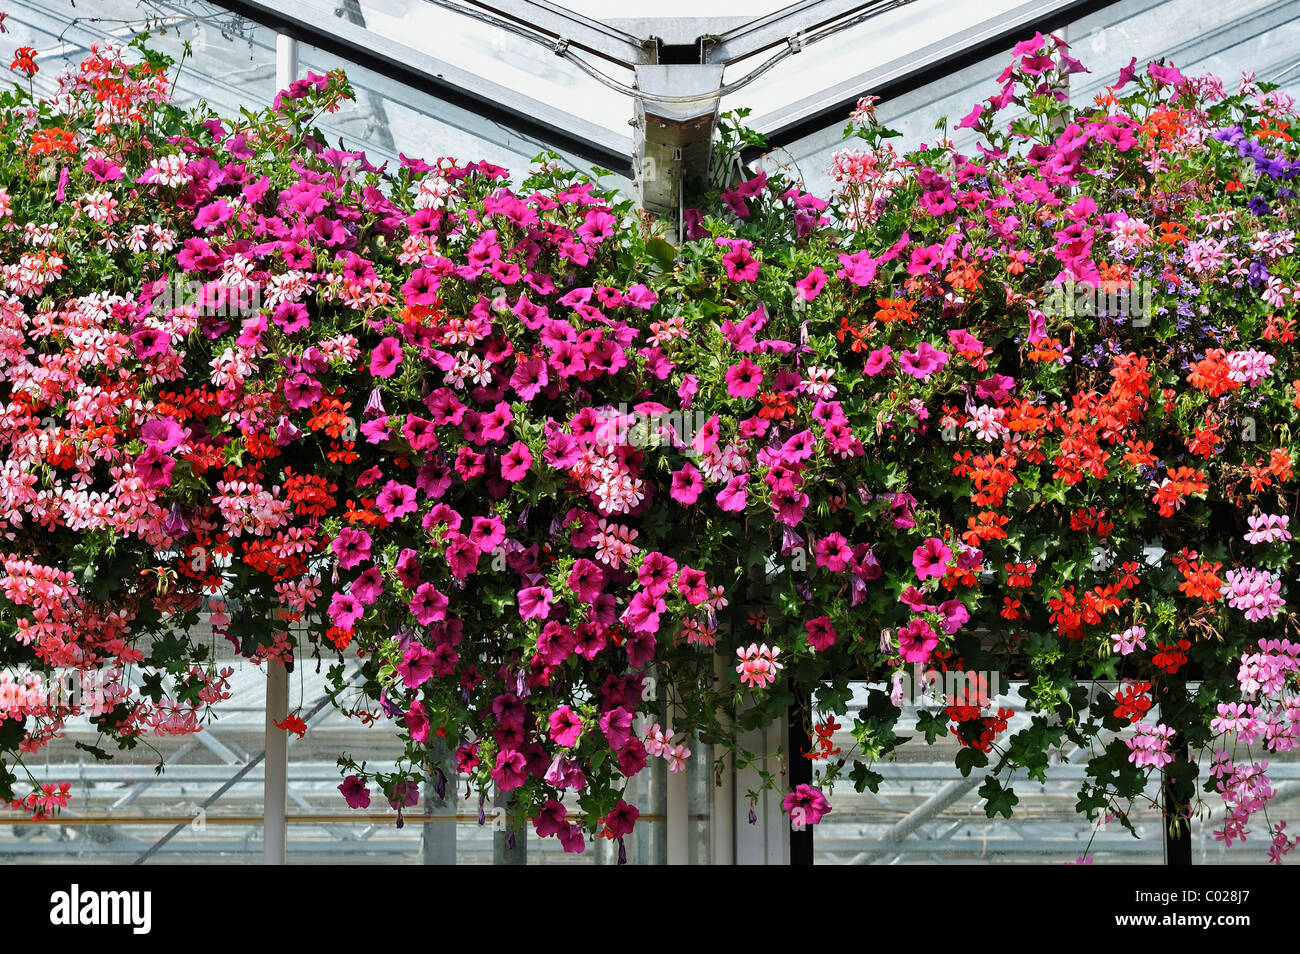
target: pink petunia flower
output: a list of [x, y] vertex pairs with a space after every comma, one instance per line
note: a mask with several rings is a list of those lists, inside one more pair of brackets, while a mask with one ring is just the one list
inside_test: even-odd
[[370, 371], [373, 377], [388, 378], [392, 377], [400, 365], [403, 357], [401, 345], [397, 338], [386, 336], [380, 342], [371, 352]]
[[938, 538], [930, 537], [914, 550], [912, 562], [919, 579], [924, 580], [931, 577], [942, 578], [946, 573], [947, 565], [952, 558], [952, 551]]

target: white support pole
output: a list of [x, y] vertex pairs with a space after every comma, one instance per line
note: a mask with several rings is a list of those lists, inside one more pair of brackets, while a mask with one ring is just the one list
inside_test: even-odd
[[283, 34], [277, 34], [276, 43], [276, 81], [278, 89], [283, 90], [297, 79], [298, 69], [298, 58], [297, 41], [291, 37]]
[[266, 727], [266, 753], [264, 763], [264, 841], [263, 862], [267, 865], [282, 865], [286, 863], [287, 841], [286, 803], [287, 799], [287, 755], [288, 733], [274, 724], [278, 721], [283, 721], [287, 715], [289, 688], [288, 674], [283, 664], [277, 660], [267, 660]]
[[[680, 772], [667, 772], [666, 787], [666, 821], [667, 839], [666, 843], [667, 865], [686, 865], [690, 863], [689, 842], [689, 795], [687, 771], [684, 766]], [[671, 739], [675, 718], [674, 713], [677, 703], [676, 689], [671, 688], [667, 700], [667, 720], [669, 724], [668, 733]]]
[[[287, 847], [287, 755], [288, 733], [274, 724], [284, 720], [288, 713], [289, 681], [285, 666], [277, 660], [267, 660], [264, 780], [264, 844], [263, 859], [265, 865], [282, 865], [286, 863]], [[276, 78], [278, 90], [286, 89], [297, 77], [297, 43], [293, 38], [279, 33], [276, 45]]]
[[[735, 768], [734, 755], [728, 750], [723, 757], [723, 764], [717, 779], [718, 784], [714, 785], [710, 816], [712, 846], [710, 862], [715, 865], [734, 865], [736, 861], [735, 826]], [[715, 659], [715, 671], [721, 681], [726, 679], [726, 664], [722, 656], [718, 655]]]

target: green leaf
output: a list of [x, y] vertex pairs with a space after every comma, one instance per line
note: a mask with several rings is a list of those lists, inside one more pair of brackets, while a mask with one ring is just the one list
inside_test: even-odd
[[994, 776], [988, 776], [984, 784], [979, 790], [978, 794], [986, 800], [986, 815], [991, 818], [998, 814], [1002, 814], [1008, 819], [1012, 817], [1013, 807], [1018, 803], [1019, 799], [1010, 788], [1004, 788]]
[[95, 745], [91, 745], [81, 741], [74, 742], [75, 748], [86, 752], [92, 755], [97, 761], [111, 761], [114, 757], [103, 749]]
[[874, 793], [878, 791], [879, 786], [884, 779], [883, 775], [868, 768], [865, 763], [855, 760], [853, 768], [849, 776], [854, 785], [855, 790], [860, 793], [869, 790]]
[[933, 745], [937, 739], [948, 734], [947, 718], [928, 711], [922, 710], [917, 713], [917, 729], [924, 734], [928, 745]]
[[645, 251], [663, 270], [668, 271], [672, 269], [680, 251], [674, 246], [661, 237], [656, 236], [649, 239], [645, 244]]
[[954, 759], [954, 763], [963, 777], [968, 777], [973, 769], [986, 767], [988, 763], [988, 756], [980, 750], [967, 746], [959, 750]]

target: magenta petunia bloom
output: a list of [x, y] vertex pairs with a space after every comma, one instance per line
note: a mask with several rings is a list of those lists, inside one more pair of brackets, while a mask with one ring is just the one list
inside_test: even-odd
[[801, 827], [818, 824], [824, 816], [832, 811], [830, 804], [821, 791], [813, 786], [801, 783], [791, 792], [787, 793], [783, 799], [782, 806], [790, 816], [792, 824]]
[[809, 274], [795, 284], [799, 295], [806, 301], [812, 301], [821, 293], [827, 281], [827, 277], [823, 269], [819, 266], [815, 266]]
[[517, 594], [519, 612], [522, 620], [537, 619], [545, 619], [549, 613], [554, 597], [554, 593], [549, 587], [535, 586], [519, 590]]
[[389, 378], [396, 372], [402, 361], [402, 349], [398, 339], [386, 335], [372, 351], [370, 367], [371, 374], [375, 377]]
[[717, 499], [720, 508], [729, 512], [737, 512], [744, 509], [748, 501], [748, 496], [745, 486], [749, 478], [749, 474], [738, 474], [730, 479], [723, 490], [719, 492]]
[[590, 209], [587, 214], [583, 224], [576, 230], [586, 245], [598, 245], [613, 234], [617, 222], [614, 216], [604, 209]]
[[665, 595], [678, 571], [678, 565], [675, 560], [657, 551], [647, 554], [638, 572], [638, 579], [646, 591], [656, 597]]
[[616, 802], [614, 809], [604, 819], [606, 825], [613, 837], [618, 838], [631, 833], [636, 821], [639, 817], [639, 810], [621, 799]]
[[581, 719], [575, 711], [568, 705], [561, 705], [551, 713], [548, 719], [551, 739], [563, 748], [571, 748], [576, 744], [582, 732], [583, 727]]
[[708, 590], [705, 572], [683, 565], [679, 571], [678, 587], [691, 605], [698, 605], [708, 599]]
[[873, 350], [869, 355], [864, 367], [864, 373], [869, 376], [874, 376], [884, 371], [891, 361], [892, 350], [888, 345], [879, 349]]
[[299, 410], [307, 408], [320, 399], [322, 392], [322, 386], [316, 378], [303, 372], [297, 372], [284, 382], [283, 391], [290, 407]]
[[176, 462], [173, 458], [165, 454], [156, 446], [148, 446], [136, 461], [136, 471], [145, 487], [151, 489], [162, 489], [171, 485], [173, 472]]
[[281, 302], [272, 313], [272, 320], [281, 330], [284, 334], [292, 334], [305, 329], [310, 325], [310, 320], [306, 305], [296, 302]]
[[403, 297], [408, 305], [433, 306], [438, 302], [438, 290], [441, 284], [441, 278], [433, 271], [427, 268], [416, 268], [411, 274], [409, 278], [402, 288]]
[[338, 592], [333, 595], [328, 611], [330, 618], [334, 625], [342, 629], [351, 629], [364, 614], [365, 607], [356, 597], [350, 594]]
[[805, 622], [808, 642], [811, 647], [818, 652], [824, 652], [836, 643], [837, 634], [828, 617], [824, 615]]
[[747, 249], [743, 247], [736, 247], [723, 256], [722, 260], [725, 272], [729, 280], [735, 282], [753, 282], [757, 280], [760, 268], [760, 263], [752, 257]]
[[533, 819], [535, 829], [539, 837], [547, 837], [560, 834], [572, 826], [566, 819], [566, 811], [564, 805], [556, 799], [549, 799], [544, 804], [538, 814]]
[[372, 605], [383, 592], [383, 582], [379, 567], [371, 566], [352, 582], [348, 591], [365, 605]]
[[467, 536], [458, 532], [450, 532], [446, 535], [447, 545], [445, 554], [453, 576], [464, 578], [476, 570], [481, 552]]
[[401, 678], [405, 687], [410, 688], [417, 688], [434, 675], [433, 654], [423, 645], [413, 641], [405, 650], [402, 660], [397, 667], [397, 672]]
[[499, 516], [494, 516], [488, 517], [474, 517], [471, 523], [471, 528], [468, 535], [469, 540], [483, 553], [492, 553], [505, 541], [506, 535], [505, 525]]
[[192, 224], [197, 229], [211, 230], [230, 220], [233, 215], [233, 210], [225, 199], [219, 199], [202, 207], [195, 217]]
[[906, 626], [899, 629], [898, 636], [902, 659], [906, 662], [922, 664], [928, 663], [934, 650], [938, 644], [938, 638], [929, 624], [925, 620], [913, 618]]
[[429, 738], [430, 724], [427, 712], [422, 702], [418, 699], [413, 701], [410, 708], [404, 715], [404, 722], [414, 742], [421, 743], [427, 742]]
[[156, 448], [160, 453], [167, 453], [174, 450], [182, 444], [187, 433], [171, 416], [145, 422], [141, 430], [141, 438], [148, 447]]
[[661, 614], [666, 610], [666, 604], [663, 599], [643, 589], [632, 598], [620, 619], [632, 632], [647, 633], [655, 633], [659, 630]]
[[599, 565], [587, 558], [580, 558], [575, 561], [568, 578], [569, 587], [577, 598], [581, 601], [589, 604], [593, 603], [602, 591], [604, 579], [604, 573]]
[[511, 791], [523, 785], [527, 779], [527, 761], [521, 752], [511, 749], [503, 749], [497, 753], [496, 766], [490, 773], [493, 780], [502, 792]]
[[930, 537], [914, 550], [912, 562], [919, 579], [924, 580], [931, 577], [941, 578], [945, 575], [948, 563], [952, 558], [952, 552], [939, 538]]
[[756, 398], [764, 378], [762, 371], [750, 358], [746, 357], [739, 362], [729, 368], [725, 375], [728, 393], [732, 398]]
[[414, 487], [390, 479], [380, 492], [375, 501], [375, 507], [386, 520], [392, 522], [416, 511], [418, 507], [416, 492]]
[[95, 181], [100, 182], [114, 181], [122, 178], [123, 174], [121, 167], [115, 163], [105, 159], [97, 158], [92, 158], [85, 163], [83, 168]]
[[137, 357], [143, 360], [153, 357], [167, 354], [171, 351], [170, 334], [160, 329], [149, 327], [141, 327], [132, 332], [130, 337]]
[[632, 736], [633, 714], [621, 705], [603, 713], [599, 720], [599, 725], [611, 748], [616, 750], [622, 748]]
[[954, 599], [941, 603], [938, 608], [944, 615], [944, 620], [941, 625], [945, 633], [949, 635], [955, 634], [970, 618], [970, 613], [962, 602]]
[[425, 582], [418, 586], [409, 605], [410, 610], [417, 621], [422, 625], [426, 626], [445, 619], [449, 598], [436, 589], [433, 584]]
[[672, 475], [670, 495], [674, 500], [686, 506], [694, 504], [698, 498], [704, 486], [704, 482], [700, 473], [694, 466], [688, 463]]
[[512, 482], [517, 482], [524, 479], [534, 460], [533, 456], [526, 444], [516, 441], [511, 448], [501, 459], [501, 474], [503, 479]]
[[355, 567], [365, 560], [369, 559], [371, 554], [371, 538], [367, 531], [345, 525], [340, 531], [338, 535], [331, 544], [331, 549], [338, 559], [340, 568], [350, 569]]
[[923, 341], [918, 344], [916, 352], [904, 352], [900, 358], [900, 364], [901, 370], [919, 380], [924, 380], [944, 366], [950, 357], [948, 353], [935, 348], [927, 342]]
[[355, 809], [367, 808], [370, 803], [370, 795], [367, 787], [360, 777], [354, 775], [350, 775], [345, 778], [344, 782], [337, 786], [350, 808]]

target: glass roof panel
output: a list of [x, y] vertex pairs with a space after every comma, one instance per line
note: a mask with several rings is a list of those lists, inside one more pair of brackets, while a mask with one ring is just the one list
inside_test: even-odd
[[[36, 47], [40, 69], [34, 81], [38, 94], [51, 95], [59, 73], [84, 58], [91, 43], [112, 38], [123, 45], [147, 27], [151, 46], [179, 60], [186, 42], [191, 50], [177, 76], [174, 101], [189, 106], [204, 100], [220, 115], [237, 117], [240, 107], [258, 108], [270, 104], [275, 95], [275, 33], [215, 5], [202, 2], [152, 0], [147, 8], [134, 0], [96, 0], [93, 17], [81, 16], [86, 7], [40, 0], [12, 0], [8, 3], [5, 42]], [[318, 124], [333, 142], [341, 137], [346, 148], [364, 150], [373, 162], [396, 161], [399, 152], [427, 158], [446, 155], [465, 161], [483, 159], [509, 168], [515, 176], [526, 171], [532, 158], [554, 146], [469, 110], [415, 90], [314, 47], [299, 44], [299, 74], [344, 66], [358, 98]], [[622, 105], [622, 136], [629, 135], [630, 100], [609, 91]], [[589, 171], [592, 164], [557, 149], [566, 165]], [[408, 0], [376, 0], [374, 11], [385, 5], [391, 13]], [[334, 3], [317, 3], [315, 12], [333, 17]], [[545, 99], [516, 74], [509, 80]], [[628, 191], [631, 183], [614, 176], [608, 183]], [[511, 54], [498, 50], [497, 60], [508, 62]], [[538, 45], [540, 55], [561, 62]], [[422, 32], [424, 36], [448, 35], [444, 32]], [[501, 69], [493, 77], [502, 83]]]
[[[895, 61], [905, 61], [924, 48], [967, 31], [998, 22], [1010, 12], [1024, 5], [1024, 0], [983, 0], [979, 3], [954, 3], [949, 0], [914, 0], [809, 45], [799, 54], [787, 57], [767, 73], [723, 100], [723, 109], [745, 106], [752, 110], [752, 119], [759, 127], [780, 120], [786, 107], [798, 100], [815, 95], [869, 69]], [[725, 79], [729, 84], [753, 70], [774, 51], [770, 51], [729, 66]]]
[[[1289, 94], [1300, 97], [1300, 1], [1240, 0], [1230, 8], [1205, 6], [1201, 0], [1123, 0], [1104, 9], [1069, 23], [1065, 29], [1074, 54], [1091, 72], [1071, 76], [1071, 99], [1077, 104], [1090, 103], [1097, 92], [1117, 79], [1119, 69], [1136, 55], [1139, 64], [1162, 56], [1194, 76], [1210, 71], [1223, 79], [1226, 87], [1234, 90], [1243, 70], [1254, 69], [1260, 79], [1280, 82]], [[977, 102], [996, 92], [995, 78], [1009, 61], [1009, 48], [907, 93], [885, 99], [876, 109], [882, 123], [904, 134], [893, 142], [900, 153], [937, 140], [937, 121], [946, 117], [949, 130]], [[847, 112], [824, 127], [774, 151], [770, 159], [804, 180], [809, 190], [823, 196], [831, 189], [828, 169], [833, 153], [845, 145], [841, 134], [848, 119]], [[961, 130], [951, 137], [958, 148], [970, 151], [975, 134], [970, 130]], [[1003, 114], [1008, 121], [1018, 114], [1012, 109]], [[739, 106], [743, 91], [735, 96]]]
[[[398, 42], [493, 82], [547, 103], [622, 136], [628, 136], [632, 109], [628, 97], [607, 87], [543, 45], [490, 24], [423, 0], [299, 0], [291, 6], [312, 10], [324, 24], [334, 19], [346, 19], [377, 35]], [[630, 85], [632, 73], [603, 62], [599, 68], [619, 81]]]

